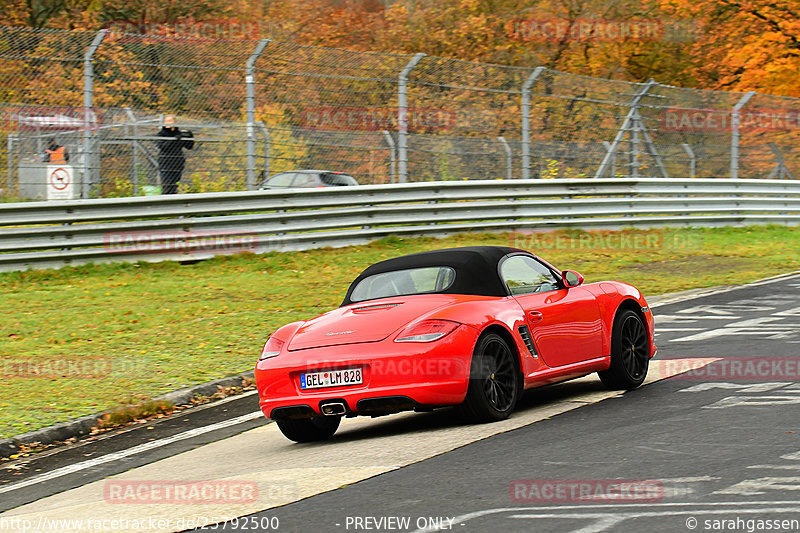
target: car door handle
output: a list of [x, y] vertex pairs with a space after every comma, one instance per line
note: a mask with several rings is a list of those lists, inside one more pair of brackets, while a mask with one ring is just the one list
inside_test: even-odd
[[528, 314], [531, 321], [532, 322], [537, 322], [542, 320], [543, 319], [543, 315], [541, 312], [537, 311], [529, 311]]

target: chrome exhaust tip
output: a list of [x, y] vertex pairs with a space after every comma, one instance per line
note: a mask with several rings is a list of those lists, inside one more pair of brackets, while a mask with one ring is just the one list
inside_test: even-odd
[[341, 402], [331, 402], [324, 404], [320, 408], [323, 415], [329, 416], [333, 416], [342, 415], [346, 413], [346, 409], [345, 405]]

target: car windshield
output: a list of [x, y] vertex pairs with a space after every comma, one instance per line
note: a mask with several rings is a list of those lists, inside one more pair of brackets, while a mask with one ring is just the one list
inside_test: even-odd
[[347, 186], [358, 185], [358, 182], [354, 178], [350, 176], [345, 174], [325, 173], [320, 176], [323, 183], [330, 186]]
[[439, 292], [447, 290], [453, 283], [455, 279], [455, 271], [452, 267], [438, 266], [401, 270], [376, 274], [365, 278], [353, 289], [350, 300], [356, 302], [394, 296]]

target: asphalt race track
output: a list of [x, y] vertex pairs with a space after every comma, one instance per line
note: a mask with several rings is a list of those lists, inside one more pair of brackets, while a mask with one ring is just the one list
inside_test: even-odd
[[[98, 441], [64, 448], [2, 467], [0, 478], [0, 531], [179, 531], [205, 525], [212, 530], [335, 531], [783, 531], [800, 530], [800, 274], [744, 287], [653, 304], [659, 350], [645, 387], [622, 394], [604, 389], [595, 375], [527, 393], [511, 420], [469, 427], [454, 421], [450, 411], [345, 420], [333, 440], [322, 444], [293, 445], [259, 415], [253, 394], [108, 436]], [[124, 497], [126, 488], [147, 484], [165, 487], [202, 482], [216, 484], [216, 492], [201, 501]]]

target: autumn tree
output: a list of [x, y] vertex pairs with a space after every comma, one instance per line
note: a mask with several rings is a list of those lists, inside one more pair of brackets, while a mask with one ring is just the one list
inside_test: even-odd
[[800, 96], [800, 86], [797, 82], [797, 73], [800, 69], [800, 4], [795, 0], [661, 0], [661, 6], [664, 12], [696, 20], [702, 27], [698, 40], [689, 47], [691, 68], [698, 84], [706, 88], [733, 90], [754, 90], [790, 96]]
[[266, 37], [278, 40], [317, 46], [336, 47], [364, 50], [380, 48], [381, 44], [376, 42], [376, 29], [382, 25], [384, 4], [378, 0], [283, 0], [266, 2], [262, 12], [262, 23], [267, 33]]
[[17, 26], [24, 26], [36, 28], [52, 27], [55, 20], [64, 18], [64, 15], [79, 6], [86, 7], [90, 0], [8, 0], [0, 12], [0, 25]]
[[[135, 24], [188, 22], [206, 20], [241, 20], [258, 24], [258, 34], [246, 38], [270, 38], [276, 41], [368, 51], [416, 53], [526, 67], [540, 66], [597, 77], [641, 81], [651, 78], [679, 86], [737, 90], [753, 89], [785, 95], [800, 95], [795, 79], [800, 63], [800, 9], [796, 0], [536, 0], [198, 0], [9, 0], [0, 14], [0, 24], [40, 28], [97, 29], [114, 21], [128, 21]], [[646, 36], [612, 35], [603, 29], [626, 23], [656, 26], [657, 31]], [[568, 28], [557, 35], [543, 35], [541, 24], [550, 22]]]

